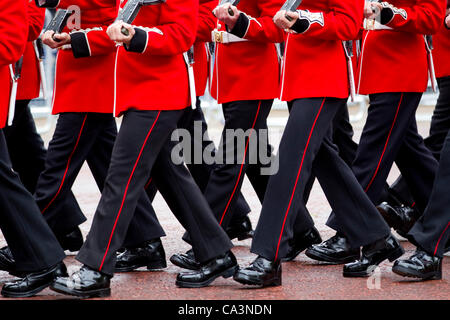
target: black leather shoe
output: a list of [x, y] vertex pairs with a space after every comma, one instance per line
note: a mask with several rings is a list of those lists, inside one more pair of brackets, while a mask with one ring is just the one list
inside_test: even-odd
[[16, 263], [8, 246], [6, 246], [0, 249], [0, 270], [6, 271], [10, 274], [17, 277], [22, 278], [26, 276], [26, 274], [17, 270], [16, 269]]
[[29, 273], [23, 278], [14, 282], [10, 282], [5, 284], [2, 289], [1, 293], [4, 297], [19, 298], [31, 297], [35, 295], [43, 290], [52, 284], [55, 279], [59, 276], [67, 276], [67, 272], [66, 267], [62, 261], [56, 265], [52, 267], [37, 272]]
[[75, 252], [80, 250], [83, 244], [83, 237], [80, 229], [77, 227], [76, 229], [71, 232], [67, 234], [61, 235], [56, 235], [57, 239], [64, 250], [69, 250], [67, 251]]
[[306, 250], [305, 254], [310, 258], [319, 261], [335, 264], [343, 264], [351, 262], [360, 259], [360, 248], [352, 249], [347, 239], [343, 236], [337, 233], [336, 235], [327, 240], [320, 244], [314, 245]]
[[211, 283], [217, 278], [221, 276], [225, 278], [228, 278], [234, 275], [234, 274], [239, 268], [235, 257], [231, 251], [229, 251], [223, 255], [219, 257], [215, 258], [209, 262], [201, 266], [201, 267], [198, 271], [179, 273], [177, 277], [176, 284], [178, 287], [187, 288], [198, 288], [207, 286]]
[[301, 252], [310, 247], [314, 244], [318, 244], [322, 242], [322, 239], [318, 230], [314, 227], [304, 233], [300, 235], [295, 235], [290, 244], [291, 246], [289, 251], [286, 256], [281, 261], [291, 261], [295, 259]]
[[380, 263], [387, 259], [392, 262], [404, 254], [404, 250], [401, 246], [398, 241], [392, 234], [387, 237], [379, 240], [362, 248], [362, 254], [360, 260], [344, 265], [343, 272], [344, 277], [369, 277]]
[[192, 249], [191, 249], [184, 253], [175, 254], [170, 257], [170, 261], [175, 265], [182, 268], [190, 270], [199, 270], [201, 266], [201, 265], [195, 258], [194, 253]]
[[234, 276], [233, 279], [238, 282], [248, 285], [252, 285], [264, 287], [271, 286], [280, 286], [282, 283], [282, 271], [281, 264], [279, 260], [275, 261], [271, 261], [264, 258], [259, 255], [251, 264], [250, 266], [244, 269], [240, 269]]
[[251, 222], [248, 216], [246, 216], [243, 220], [237, 221], [236, 222], [232, 221], [229, 226], [225, 230], [230, 239], [231, 240], [232, 240], [236, 238], [240, 241], [251, 238], [253, 238], [254, 233]]
[[400, 235], [405, 236], [409, 231], [418, 219], [419, 219], [420, 215], [418, 211], [412, 208], [405, 206], [390, 206], [387, 202], [383, 202], [383, 203], [376, 207], [385, 220], [390, 227], [397, 231]]
[[148, 270], [154, 270], [163, 269], [167, 267], [165, 252], [162, 243], [160, 239], [156, 239], [154, 240], [150, 240], [145, 242], [141, 245], [137, 247], [124, 249], [125, 251], [117, 255], [117, 258], [115, 268], [115, 272], [129, 272], [142, 267], [146, 266]]
[[420, 278], [424, 280], [438, 280], [442, 279], [442, 258], [431, 255], [421, 249], [417, 249], [415, 253], [410, 257], [408, 259], [395, 261], [394, 265], [392, 268], [393, 272], [402, 276], [409, 277]]
[[81, 297], [82, 298], [105, 297], [110, 296], [110, 282], [111, 276], [104, 274], [85, 265], [83, 265], [80, 269], [69, 277], [58, 277], [50, 287], [53, 291], [64, 294]]

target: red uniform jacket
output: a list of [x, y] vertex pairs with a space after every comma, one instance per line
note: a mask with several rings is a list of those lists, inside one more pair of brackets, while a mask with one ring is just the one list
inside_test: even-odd
[[433, 42], [434, 48], [433, 53], [436, 75], [437, 78], [450, 76], [450, 29], [445, 28], [443, 24], [438, 33], [433, 36]]
[[[272, 18], [283, 4], [284, 0], [246, 0], [240, 2], [237, 6], [241, 13], [235, 27], [230, 32], [236, 36], [249, 40], [244, 42], [237, 42], [225, 44], [217, 43], [215, 54], [215, 62], [211, 87], [211, 95], [221, 103], [242, 100], [253, 100], [272, 99], [278, 97], [279, 91], [280, 68], [275, 43], [283, 42], [283, 31], [274, 25]], [[226, 31], [225, 24], [218, 22], [221, 26], [220, 30]]]
[[183, 55], [194, 43], [196, 36], [198, 21], [199, 0], [167, 0], [165, 3], [143, 7], [137, 16], [134, 22], [136, 33], [128, 47], [119, 47], [116, 66], [116, 116], [131, 108], [142, 110], [175, 110], [185, 108], [190, 105], [188, 74]]
[[18, 82], [17, 100], [30, 100], [39, 96], [41, 78], [40, 80], [39, 62], [34, 48], [33, 43], [39, 36], [44, 25], [45, 15], [45, 9], [37, 7], [34, 1], [28, 2], [28, 19], [29, 23], [28, 40], [23, 58], [23, 63], [21, 77]]
[[348, 98], [349, 92], [347, 62], [342, 41], [357, 38], [363, 18], [364, 0], [305, 0], [298, 9], [309, 10], [301, 20], [308, 21], [309, 25], [305, 32], [289, 34], [287, 38], [284, 60], [281, 93], [281, 99], [285, 101], [301, 98], [326, 97]]
[[442, 0], [391, 0], [390, 3], [394, 6], [393, 17], [391, 12], [389, 21], [385, 21], [385, 25], [394, 30], [376, 30], [364, 32], [362, 39], [362, 48], [358, 72], [357, 91], [362, 94], [369, 94], [387, 92], [425, 92], [428, 81], [428, 68], [426, 48], [423, 35], [436, 33], [443, 23], [446, 1]]
[[196, 40], [194, 46], [194, 57], [195, 61], [194, 66], [194, 71], [196, 87], [196, 95], [200, 96], [204, 95], [208, 78], [209, 78], [209, 51], [206, 46], [206, 42], [211, 42], [211, 32], [215, 27], [216, 23], [216, 19], [212, 13], [212, 11], [216, 5], [216, 0], [200, 0], [199, 15], [199, 21]]
[[13, 1], [0, 1], [0, 88], [0, 129], [4, 127], [6, 124], [8, 113], [11, 85], [11, 76], [9, 66], [19, 60], [25, 49], [28, 30], [28, 25], [26, 7], [26, 0], [15, 0]]
[[43, 5], [47, 7], [58, 5], [58, 8], [67, 8], [71, 5], [78, 5], [81, 10], [81, 22], [80, 29], [70, 30], [66, 28], [64, 32], [70, 32], [71, 38], [71, 48], [59, 50], [57, 59], [53, 101], [53, 114], [64, 112], [85, 112], [112, 113], [114, 102], [114, 68], [116, 51], [114, 42], [110, 40], [106, 33], [106, 29], [117, 17], [120, 2], [116, 0], [63, 0], [59, 1], [49, 0]]

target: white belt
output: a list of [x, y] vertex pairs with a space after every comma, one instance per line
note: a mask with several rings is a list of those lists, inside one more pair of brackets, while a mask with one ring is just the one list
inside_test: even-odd
[[215, 28], [212, 32], [212, 42], [221, 43], [228, 43], [241, 42], [248, 41], [247, 39], [243, 39], [225, 31], [219, 31], [216, 29]]

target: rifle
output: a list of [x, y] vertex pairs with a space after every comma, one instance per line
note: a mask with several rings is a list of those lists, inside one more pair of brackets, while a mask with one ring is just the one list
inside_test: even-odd
[[[237, 6], [240, 2], [240, 0], [222, 0], [219, 5], [219, 6], [221, 5], [225, 5], [223, 4], [229, 3], [233, 6]], [[228, 13], [230, 16], [234, 16], [234, 13], [232, 9], [230, 8], [228, 9]]]
[[[152, 5], [156, 5], [165, 2], [167, 0], [128, 0], [124, 7], [120, 11], [116, 21], [122, 21], [130, 25], [135, 19], [138, 13], [143, 6]], [[121, 31], [124, 36], [129, 36], [129, 31], [124, 27], [122, 27]]]
[[[55, 35], [56, 34], [61, 33], [64, 28], [67, 24], [67, 22], [70, 17], [70, 16], [75, 12], [71, 10], [59, 9], [52, 20], [46, 28], [44, 32], [51, 31], [53, 31]], [[56, 42], [60, 42], [60, 40], [54, 38], [52, 39]]]
[[[299, 7], [303, 0], [287, 0], [281, 8], [280, 10], [291, 11], [296, 11], [298, 7]], [[290, 16], [286, 15], [285, 17], [288, 21], [292, 21], [292, 19]]]

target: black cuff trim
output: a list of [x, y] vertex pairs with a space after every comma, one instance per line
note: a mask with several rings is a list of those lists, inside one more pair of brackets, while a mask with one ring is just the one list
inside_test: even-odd
[[91, 54], [88, 43], [86, 34], [83, 32], [75, 32], [71, 34], [70, 33], [72, 51], [75, 58], [89, 57]]
[[61, 0], [35, 0], [35, 2], [38, 7], [53, 8], [57, 7], [60, 1]]
[[389, 23], [393, 20], [394, 16], [395, 15], [393, 10], [390, 8], [384, 8], [381, 10], [380, 17], [380, 23], [384, 25], [388, 24]]
[[246, 14], [245, 14], [241, 12], [235, 25], [231, 31], [230, 32], [238, 37], [242, 38], [246, 35], [249, 25], [250, 21]]
[[140, 28], [134, 28], [135, 32], [135, 34], [131, 40], [129, 45], [124, 45], [124, 48], [128, 51], [132, 52], [143, 53], [145, 50], [147, 46], [147, 42], [148, 36], [147, 32]]
[[297, 19], [297, 20], [294, 24], [290, 29], [298, 33], [303, 33], [307, 30], [308, 30], [310, 26], [310, 22], [306, 19]]

